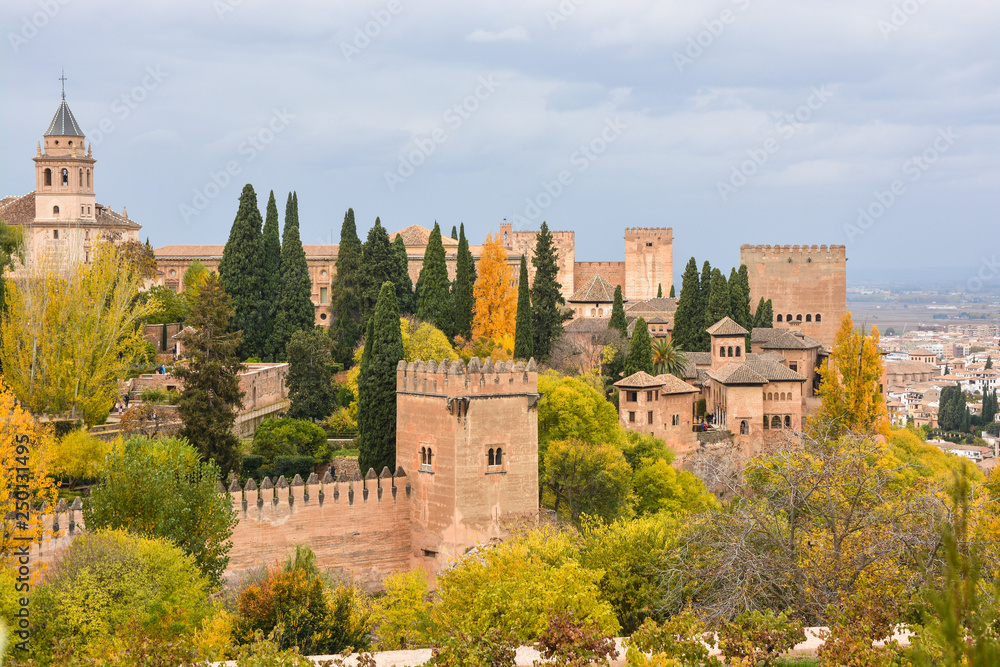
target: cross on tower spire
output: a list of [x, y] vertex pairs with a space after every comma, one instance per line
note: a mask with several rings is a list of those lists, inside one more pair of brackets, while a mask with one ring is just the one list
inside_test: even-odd
[[65, 82], [67, 79], [64, 74], [64, 70], [62, 70], [62, 74], [59, 78], [60, 81], [61, 79], [62, 85], [62, 99], [65, 100]]

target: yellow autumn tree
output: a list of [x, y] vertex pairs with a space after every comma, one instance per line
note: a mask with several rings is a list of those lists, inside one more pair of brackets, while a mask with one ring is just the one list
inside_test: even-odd
[[161, 308], [157, 299], [136, 300], [144, 280], [142, 271], [119, 246], [109, 240], [96, 245], [90, 266], [80, 263], [68, 266], [41, 262], [30, 264], [25, 275], [15, 280], [7, 279], [7, 308], [2, 324], [0, 357], [6, 380], [14, 394], [33, 412], [63, 413], [70, 412], [81, 415], [88, 424], [102, 423], [114, 405], [118, 390], [117, 383], [147, 350], [140, 325], [143, 318]]
[[[0, 528], [0, 569], [17, 568], [19, 550], [41, 537], [44, 527], [41, 514], [41, 505], [46, 502], [51, 507], [56, 501], [57, 491], [49, 474], [51, 454], [52, 436], [50, 430], [38, 424], [32, 416], [19, 405], [14, 395], [0, 380]], [[37, 576], [41, 568], [33, 568], [32, 577]], [[51, 528], [51, 516], [47, 524]]]
[[809, 422], [814, 433], [833, 437], [847, 433], [866, 433], [888, 435], [888, 420], [885, 402], [881, 389], [884, 366], [879, 350], [879, 331], [873, 326], [870, 332], [855, 330], [852, 317], [848, 311], [844, 316], [836, 335], [830, 357], [822, 363], [819, 372], [821, 379], [819, 394], [822, 400], [822, 405]]
[[484, 337], [495, 340], [508, 336], [513, 340], [516, 324], [516, 292], [513, 269], [507, 262], [507, 253], [498, 235], [489, 234], [482, 248], [482, 253], [478, 266], [478, 275], [473, 291], [475, 302], [472, 330], [474, 338]]

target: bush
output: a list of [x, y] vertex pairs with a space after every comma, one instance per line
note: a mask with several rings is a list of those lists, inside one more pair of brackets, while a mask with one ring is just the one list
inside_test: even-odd
[[326, 443], [326, 432], [319, 426], [309, 421], [287, 418], [269, 419], [264, 420], [255, 432], [251, 452], [264, 457], [266, 461], [271, 462], [278, 456], [315, 456]]
[[515, 667], [516, 646], [510, 637], [498, 629], [492, 628], [481, 634], [470, 634], [458, 631], [444, 639], [439, 646], [433, 649], [430, 664], [440, 667]]
[[290, 483], [296, 474], [300, 475], [304, 482], [313, 471], [315, 463], [312, 456], [276, 456], [272, 465], [273, 476], [284, 476], [286, 481]]
[[267, 462], [263, 456], [252, 454], [247, 454], [242, 457], [240, 472], [240, 480], [244, 483], [251, 478], [259, 482], [263, 477], [260, 470]]
[[656, 667], [670, 665], [678, 665], [682, 667], [722, 667], [722, 663], [718, 658], [709, 655], [709, 647], [701, 642], [704, 637], [710, 646], [714, 646], [711, 636], [705, 635], [705, 628], [690, 609], [686, 609], [661, 625], [650, 619], [646, 619], [636, 632], [627, 640], [626, 664], [630, 667]]
[[110, 647], [114, 640], [130, 640], [135, 634], [129, 625], [136, 622], [146, 638], [163, 640], [190, 637], [210, 611], [209, 582], [199, 571], [193, 559], [165, 540], [144, 538], [121, 531], [89, 531], [80, 534], [69, 546], [45, 583], [31, 597], [31, 617], [35, 633], [31, 644], [37, 658], [50, 657], [55, 640], [83, 655], [98, 655], [102, 647]]
[[428, 592], [428, 584], [421, 570], [391, 573], [383, 582], [385, 593], [373, 603], [373, 619], [375, 623], [378, 649], [384, 651], [414, 648], [429, 645], [431, 634], [430, 604], [426, 599]]
[[617, 654], [614, 637], [601, 632], [595, 622], [576, 622], [566, 614], [553, 614], [549, 619], [548, 628], [537, 638], [541, 658], [559, 667], [586, 667], [593, 663], [605, 663]]
[[96, 438], [84, 430], [76, 430], [67, 434], [56, 442], [53, 452], [52, 462], [52, 473], [58, 476], [68, 477], [78, 480], [93, 480], [99, 477], [103, 469], [105, 456], [110, 450], [110, 444]]
[[324, 425], [328, 434], [332, 436], [336, 434], [349, 433], [356, 433], [358, 428], [357, 420], [347, 407], [340, 407], [324, 420]]
[[179, 400], [180, 396], [179, 392], [156, 388], [148, 388], [141, 391], [140, 398], [144, 403], [159, 405], [175, 405]]
[[[744, 613], [724, 625], [719, 633], [719, 642], [721, 651], [731, 664], [760, 665], [772, 665], [783, 654], [790, 650], [797, 644], [806, 640], [806, 636], [801, 624], [788, 619], [785, 612], [775, 615], [770, 609], [763, 613], [755, 610]], [[740, 661], [735, 663], [734, 658]]]

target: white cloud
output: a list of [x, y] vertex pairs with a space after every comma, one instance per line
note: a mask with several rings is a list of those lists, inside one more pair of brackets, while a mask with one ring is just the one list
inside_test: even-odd
[[526, 41], [530, 40], [529, 39], [528, 31], [522, 26], [517, 26], [501, 31], [489, 31], [482, 29], [477, 29], [467, 35], [465, 39], [470, 42]]

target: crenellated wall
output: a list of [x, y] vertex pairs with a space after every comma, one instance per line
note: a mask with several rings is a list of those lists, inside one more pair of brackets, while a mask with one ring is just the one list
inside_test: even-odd
[[596, 275], [600, 275], [613, 285], [621, 285], [624, 292], [625, 286], [625, 262], [576, 262], [574, 269], [574, 292], [580, 288]]
[[624, 297], [630, 301], [641, 301], [654, 298], [661, 286], [664, 295], [669, 294], [673, 279], [672, 251], [673, 233], [672, 228], [625, 228], [625, 283], [623, 287]]

